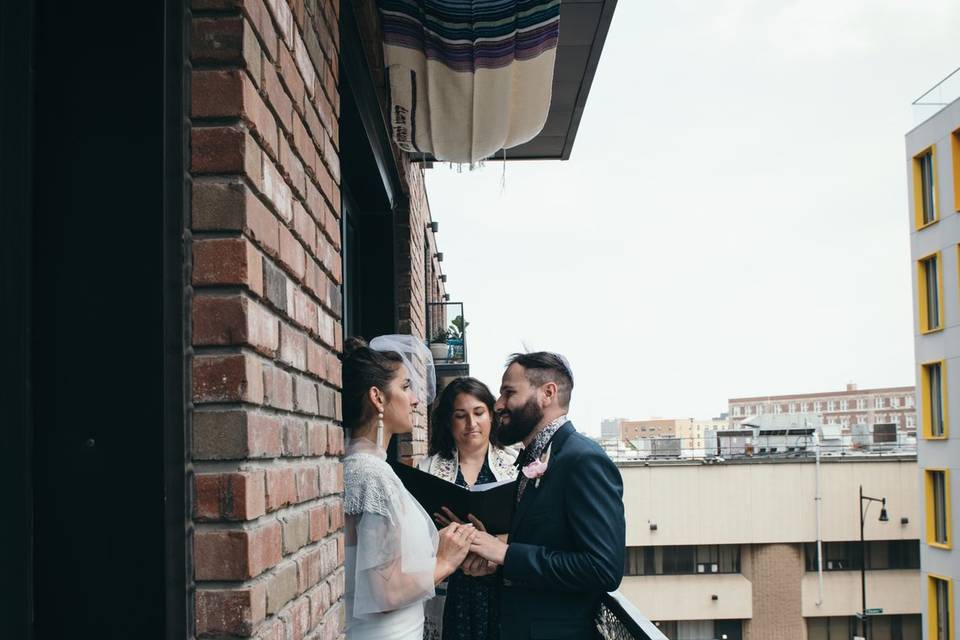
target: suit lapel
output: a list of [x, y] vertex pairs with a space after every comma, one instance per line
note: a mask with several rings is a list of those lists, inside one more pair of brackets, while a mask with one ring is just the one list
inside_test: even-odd
[[[511, 529], [511, 537], [513, 537], [525, 515], [530, 511], [542, 489], [536, 485], [536, 480], [528, 480], [524, 493], [516, 509], [514, 520]], [[555, 433], [548, 446], [551, 452], [547, 470], [543, 477], [545, 482], [552, 466], [567, 439], [575, 430], [572, 423], [568, 421]]]

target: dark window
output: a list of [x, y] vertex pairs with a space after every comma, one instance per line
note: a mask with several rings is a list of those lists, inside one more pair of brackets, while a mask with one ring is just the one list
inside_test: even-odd
[[[866, 569], [871, 570], [898, 569], [919, 569], [919, 540], [893, 540], [891, 541], [870, 541], [866, 543]], [[860, 542], [831, 542], [823, 543], [823, 571], [859, 570], [861, 566], [861, 557]], [[805, 543], [805, 563], [807, 571], [817, 571], [817, 562], [816, 543]]]
[[693, 546], [629, 547], [626, 554], [625, 565], [625, 575], [681, 575], [703, 573], [740, 573], [740, 545], [702, 545]]

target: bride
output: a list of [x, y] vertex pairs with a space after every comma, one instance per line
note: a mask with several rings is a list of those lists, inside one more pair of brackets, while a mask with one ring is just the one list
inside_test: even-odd
[[386, 461], [386, 449], [392, 434], [410, 432], [420, 396], [429, 403], [434, 387], [432, 360], [428, 348], [412, 336], [396, 335], [376, 337], [368, 347], [362, 339], [350, 338], [343, 347], [343, 421], [351, 436], [344, 461], [346, 527], [345, 570], [346, 635], [349, 640], [421, 640], [423, 636], [424, 601], [434, 596], [434, 587], [454, 572], [464, 560], [476, 533], [472, 526], [452, 523], [438, 533], [429, 516], [405, 488]]

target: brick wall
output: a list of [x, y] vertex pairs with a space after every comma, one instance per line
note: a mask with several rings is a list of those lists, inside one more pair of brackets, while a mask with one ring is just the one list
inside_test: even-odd
[[[193, 0], [191, 34], [191, 223], [187, 239], [190, 266], [192, 410], [190, 424], [192, 507], [192, 564], [195, 589], [193, 620], [197, 637], [234, 636], [270, 639], [335, 638], [344, 636], [342, 463], [345, 437], [341, 424], [342, 283], [338, 68], [340, 7], [337, 0]], [[394, 148], [410, 207], [397, 213], [395, 231], [400, 331], [424, 338], [426, 290], [443, 291], [436, 268], [425, 274], [426, 255], [436, 253], [433, 233], [424, 233], [430, 218], [422, 165], [412, 164]], [[416, 430], [399, 443], [400, 456], [410, 464], [426, 452], [426, 410], [423, 406]], [[358, 14], [369, 49], [380, 40], [373, 3], [360, 2]], [[374, 78], [383, 77], [376, 54], [372, 56]]]
[[194, 0], [191, 41], [191, 131], [192, 215], [189, 248], [191, 256], [192, 417], [194, 618], [196, 635], [271, 638], [335, 638], [343, 636], [343, 476], [339, 459], [344, 447], [340, 402], [341, 366], [337, 356], [342, 346], [338, 111], [339, 4], [332, 0]]
[[744, 623], [744, 640], [801, 640], [807, 637], [805, 621], [802, 615], [802, 598], [801, 587], [804, 570], [800, 544], [758, 544], [743, 548], [749, 549], [748, 556], [742, 567], [743, 574], [752, 582], [753, 602], [753, 617]]

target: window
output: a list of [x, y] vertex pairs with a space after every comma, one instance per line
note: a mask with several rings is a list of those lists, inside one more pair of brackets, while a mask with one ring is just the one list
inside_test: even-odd
[[829, 400], [827, 403], [827, 411], [832, 412], [836, 410], [836, 404], [834, 400]]
[[890, 398], [891, 407], [895, 408], [899, 408], [900, 406], [900, 398], [895, 396]]
[[934, 546], [950, 548], [952, 544], [950, 528], [950, 512], [949, 471], [942, 469], [926, 469], [925, 474], [925, 486], [927, 533], [927, 543]]
[[913, 158], [913, 165], [915, 220], [915, 226], [919, 229], [934, 223], [939, 219], [936, 186], [935, 147], [931, 146]]
[[874, 398], [874, 408], [876, 409], [880, 409], [884, 408], [884, 398], [879, 396]]
[[914, 406], [914, 398], [911, 394], [910, 396], [905, 396], [904, 399], [904, 403], [906, 407], [911, 408]]
[[953, 607], [952, 581], [948, 578], [932, 575], [928, 576], [928, 601], [929, 635], [930, 640], [953, 640], [953, 626], [954, 622]]
[[849, 403], [848, 400], [844, 399], [840, 401], [840, 410], [843, 411], [847, 411], [849, 407]]
[[906, 417], [906, 426], [911, 428], [916, 426], [915, 425], [915, 416], [912, 414], [907, 414]]
[[742, 412], [742, 410], [740, 406], [735, 406], [733, 409], [733, 414], [736, 418], [737, 417], [741, 416]]
[[954, 205], [956, 210], [960, 213], [960, 129], [954, 131], [951, 137], [953, 175], [954, 197]]
[[740, 573], [740, 545], [701, 545], [692, 546], [627, 547], [625, 562], [625, 575], [682, 575], [704, 573]]
[[788, 408], [788, 413], [792, 414], [796, 413], [796, 407], [797, 409], [796, 403], [790, 402]]
[[933, 362], [922, 365], [921, 377], [923, 405], [921, 411], [924, 437], [930, 439], [942, 439], [946, 437], [946, 415], [943, 391], [944, 387], [944, 362]]
[[865, 410], [866, 408], [867, 402], [865, 398], [861, 398], [857, 399], [857, 409], [860, 410]]
[[813, 404], [813, 411], [816, 412], [820, 412], [822, 409], [822, 402], [820, 401], [815, 401]]
[[[871, 541], [866, 543], [866, 570], [905, 569], [920, 569], [920, 557], [919, 540], [889, 540], [887, 541]], [[861, 565], [861, 548], [858, 541], [849, 542], [823, 542], [823, 570], [828, 571], [836, 571], [859, 570]], [[816, 543], [805, 543], [805, 571], [817, 571]]]
[[940, 304], [942, 287], [940, 279], [940, 271], [939, 262], [940, 256], [939, 252], [918, 260], [918, 294], [920, 298], [918, 303], [919, 317], [919, 325], [921, 333], [926, 333], [942, 329], [942, 309]]

